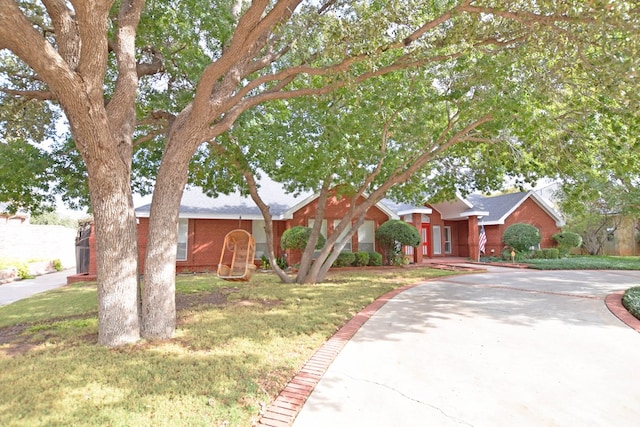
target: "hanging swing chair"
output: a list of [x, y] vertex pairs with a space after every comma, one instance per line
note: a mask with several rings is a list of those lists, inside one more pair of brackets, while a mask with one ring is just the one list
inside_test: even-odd
[[249, 281], [256, 268], [253, 261], [255, 253], [255, 240], [251, 234], [242, 229], [234, 229], [225, 236], [224, 243], [217, 272], [219, 278], [229, 281]]

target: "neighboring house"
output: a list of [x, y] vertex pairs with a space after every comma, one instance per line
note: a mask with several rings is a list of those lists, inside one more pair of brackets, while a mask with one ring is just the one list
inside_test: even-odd
[[627, 216], [615, 215], [611, 219], [612, 227], [607, 228], [607, 233], [606, 240], [602, 248], [603, 255], [622, 256], [637, 256], [640, 252], [640, 242], [638, 242], [638, 235], [640, 228], [640, 224], [638, 219]]
[[[550, 238], [563, 225], [561, 217], [536, 193], [528, 192], [489, 197], [474, 195], [449, 202], [414, 206], [384, 200], [370, 209], [363, 224], [345, 247], [345, 251], [380, 251], [375, 238], [375, 232], [380, 225], [390, 219], [402, 219], [414, 225], [421, 233], [424, 241], [419, 249], [405, 248], [417, 264], [429, 258], [446, 257], [478, 258], [479, 230], [483, 224], [487, 237], [485, 255], [499, 254], [503, 247], [502, 234], [509, 225], [519, 222], [526, 222], [538, 228], [542, 235], [541, 247], [553, 247], [556, 243]], [[181, 203], [178, 228], [178, 241], [176, 271], [181, 272], [216, 271], [225, 235], [233, 229], [241, 228], [250, 232], [256, 240], [255, 264], [259, 265], [261, 256], [266, 252], [266, 237], [261, 213], [249, 197], [236, 194], [211, 198], [205, 195], [198, 188], [185, 189]], [[270, 208], [274, 225], [274, 250], [277, 257], [286, 255], [280, 246], [280, 238], [285, 230], [297, 225], [312, 226], [317, 208], [317, 195], [308, 194], [294, 195], [286, 194], [278, 184], [267, 182], [259, 191]], [[329, 197], [322, 226], [322, 233], [327, 237], [349, 209], [348, 200]], [[140, 271], [143, 271], [148, 232], [150, 204], [137, 208]], [[299, 261], [299, 253], [287, 253], [288, 263], [292, 265]], [[95, 274], [95, 256], [92, 256], [88, 274]]]

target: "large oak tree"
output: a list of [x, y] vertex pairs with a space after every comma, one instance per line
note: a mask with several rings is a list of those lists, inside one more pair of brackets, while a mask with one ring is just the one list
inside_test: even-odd
[[[597, 77], [600, 64], [587, 60], [592, 50], [606, 53], [607, 33], [629, 37], [638, 21], [633, 2], [537, 1], [346, 1], [256, 0], [251, 2], [158, 0], [148, 4], [141, 0], [102, 1], [60, 0], [26, 1], [0, 0], [0, 48], [12, 54], [3, 58], [3, 77], [0, 83], [4, 98], [54, 102], [62, 109], [70, 127], [72, 139], [85, 167], [96, 227], [99, 312], [99, 343], [114, 346], [145, 338], [171, 338], [175, 327], [175, 264], [178, 208], [193, 156], [205, 142], [221, 157], [233, 152], [218, 141], [244, 113], [263, 103], [354, 89], [359, 83], [402, 69], [428, 67], [437, 64], [454, 69], [458, 77], [482, 64], [484, 58], [518, 52], [519, 67], [514, 72], [534, 73], [541, 69], [557, 71], [558, 80], [547, 84], [564, 85], [568, 79], [563, 58], [572, 54]], [[132, 175], [153, 180], [154, 186], [142, 295], [138, 295], [136, 224], [132, 201]], [[506, 114], [497, 97], [494, 109], [446, 131], [446, 140], [487, 124], [498, 114]], [[132, 163], [159, 153], [145, 148], [162, 149], [156, 176], [135, 175]], [[450, 92], [451, 103], [469, 98], [470, 92]], [[497, 80], [488, 78], [482, 84], [495, 84]], [[532, 105], [532, 116], [539, 111]]]

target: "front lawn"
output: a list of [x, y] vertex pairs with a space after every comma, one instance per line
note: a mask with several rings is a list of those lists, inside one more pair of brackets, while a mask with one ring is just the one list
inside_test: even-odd
[[626, 257], [604, 256], [570, 256], [572, 257], [557, 259], [526, 259], [518, 262], [527, 264], [532, 268], [551, 270], [640, 270], [640, 257]]
[[0, 308], [0, 426], [59, 426], [66, 425], [101, 426], [133, 426], [142, 425], [165, 426], [250, 426], [258, 420], [260, 408], [270, 403], [290, 379], [320, 345], [357, 312], [387, 291], [409, 283], [453, 273], [425, 268], [399, 269], [334, 273], [324, 285], [283, 285], [273, 275], [259, 274], [249, 283], [231, 283], [222, 281], [213, 275], [179, 276], [177, 282], [178, 327], [175, 339], [164, 342], [145, 342], [117, 349], [109, 349], [97, 345], [96, 284], [77, 284], [42, 294]]

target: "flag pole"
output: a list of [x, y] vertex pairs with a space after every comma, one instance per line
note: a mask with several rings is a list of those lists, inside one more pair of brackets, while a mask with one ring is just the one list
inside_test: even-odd
[[483, 221], [481, 218], [481, 227], [479, 237], [478, 254], [477, 261], [480, 262], [481, 254], [484, 250], [486, 246], [487, 239]]

